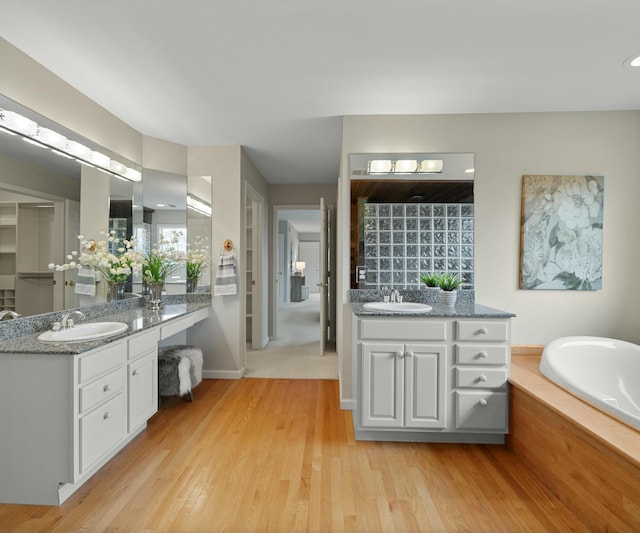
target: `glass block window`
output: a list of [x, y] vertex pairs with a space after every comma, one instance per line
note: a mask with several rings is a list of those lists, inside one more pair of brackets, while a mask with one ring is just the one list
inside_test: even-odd
[[442, 272], [457, 273], [464, 282], [461, 288], [472, 290], [474, 286], [474, 204], [371, 204], [366, 205], [364, 213], [364, 233], [367, 287], [379, 288], [385, 285], [407, 289], [421, 289], [420, 275], [427, 272]]

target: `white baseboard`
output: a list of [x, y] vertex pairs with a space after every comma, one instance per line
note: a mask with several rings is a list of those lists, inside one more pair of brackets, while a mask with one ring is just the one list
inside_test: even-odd
[[353, 399], [341, 399], [340, 402], [340, 406], [341, 410], [348, 410], [353, 411], [355, 408], [355, 403]]
[[214, 370], [203, 370], [203, 379], [241, 379], [244, 375], [246, 371], [246, 367], [243, 367], [239, 370], [234, 371]]

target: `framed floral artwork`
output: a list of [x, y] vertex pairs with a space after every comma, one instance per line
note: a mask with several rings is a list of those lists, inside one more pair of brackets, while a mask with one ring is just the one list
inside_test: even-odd
[[522, 181], [521, 241], [520, 258], [520, 289], [575, 290], [598, 290], [602, 288], [603, 213], [604, 201], [604, 176], [524, 175]]

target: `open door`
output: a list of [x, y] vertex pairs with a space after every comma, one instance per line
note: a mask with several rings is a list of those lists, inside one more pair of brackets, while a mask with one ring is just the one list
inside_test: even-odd
[[329, 303], [328, 298], [329, 281], [328, 276], [328, 234], [329, 230], [328, 217], [328, 210], [324, 198], [320, 198], [320, 271], [319, 276], [320, 280], [318, 284], [320, 295], [320, 355], [324, 355], [328, 337], [328, 307]]

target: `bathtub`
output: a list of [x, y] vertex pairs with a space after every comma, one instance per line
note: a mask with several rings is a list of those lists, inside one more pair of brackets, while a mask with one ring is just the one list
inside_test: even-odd
[[543, 375], [561, 387], [614, 417], [640, 430], [640, 346], [624, 341], [600, 337], [580, 336], [557, 338], [544, 347], [539, 367]]

